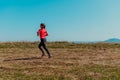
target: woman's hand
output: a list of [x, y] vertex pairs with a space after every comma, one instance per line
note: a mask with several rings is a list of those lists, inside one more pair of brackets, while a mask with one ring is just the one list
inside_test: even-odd
[[39, 36], [39, 32], [37, 32], [37, 36]]

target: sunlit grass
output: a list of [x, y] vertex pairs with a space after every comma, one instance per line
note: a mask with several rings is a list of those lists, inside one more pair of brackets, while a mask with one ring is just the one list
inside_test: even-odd
[[53, 55], [51, 59], [48, 59], [47, 57], [47, 53], [46, 56], [44, 58], [40, 59], [41, 53], [39, 49], [38, 48], [37, 49], [39, 42], [15, 42], [11, 43], [7, 42], [9, 43], [0, 43], [0, 80], [120, 80], [120, 44], [118, 43], [111, 44], [109, 43], [84, 43], [78, 44], [67, 42], [48, 42], [47, 44], [48, 48], [52, 54]]

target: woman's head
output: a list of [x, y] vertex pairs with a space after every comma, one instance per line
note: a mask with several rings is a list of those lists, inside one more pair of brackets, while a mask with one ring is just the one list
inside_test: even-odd
[[43, 30], [44, 27], [45, 30], [46, 25], [43, 23], [41, 23], [40, 26]]

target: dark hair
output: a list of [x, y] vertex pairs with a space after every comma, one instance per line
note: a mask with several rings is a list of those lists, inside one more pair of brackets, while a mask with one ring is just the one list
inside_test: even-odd
[[45, 29], [46, 25], [43, 23], [41, 23], [40, 26], [43, 26]]

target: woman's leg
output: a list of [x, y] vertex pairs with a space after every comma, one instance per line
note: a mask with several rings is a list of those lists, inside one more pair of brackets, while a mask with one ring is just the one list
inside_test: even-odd
[[43, 44], [42, 45], [45, 50], [47, 53], [49, 57], [50, 59], [51, 57], [51, 55], [49, 51], [46, 46], [46, 39], [43, 39]]
[[39, 43], [38, 47], [41, 51], [42, 52], [42, 56], [45, 56], [45, 54], [42, 48], [40, 47], [42, 47], [42, 43], [40, 41], [40, 45]]

